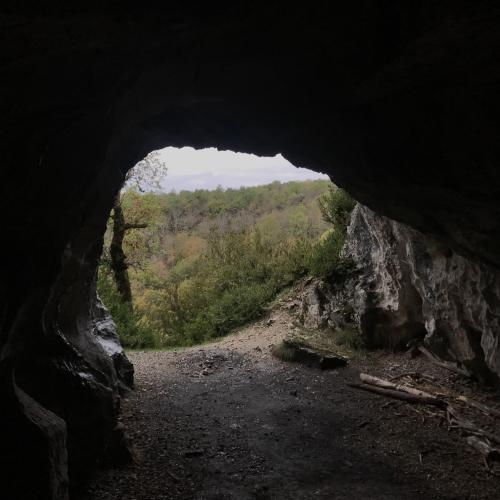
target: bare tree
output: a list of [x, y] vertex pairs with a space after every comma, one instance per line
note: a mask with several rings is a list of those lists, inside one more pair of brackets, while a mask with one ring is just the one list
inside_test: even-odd
[[123, 210], [122, 203], [122, 197], [124, 192], [127, 188], [136, 187], [139, 191], [143, 192], [149, 189], [159, 188], [161, 179], [166, 175], [167, 170], [166, 166], [162, 161], [158, 151], [153, 151], [128, 171], [124, 184], [124, 187], [117, 195], [114, 202], [112, 218], [113, 219], [112, 230], [112, 237], [110, 247], [110, 265], [119, 295], [123, 303], [127, 305], [132, 311], [132, 294], [128, 270], [129, 265], [123, 247], [123, 241], [128, 230], [135, 229], [146, 228], [147, 224], [140, 221], [126, 221]]

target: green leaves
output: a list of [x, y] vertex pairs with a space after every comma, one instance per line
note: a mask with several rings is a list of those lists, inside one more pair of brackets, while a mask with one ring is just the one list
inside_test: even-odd
[[[195, 275], [181, 277], [177, 283], [176, 293], [178, 300], [174, 303], [170, 300], [174, 294], [166, 294], [162, 308], [157, 312], [163, 317], [161, 321], [173, 343], [192, 344], [221, 336], [259, 316], [266, 305], [282, 287], [288, 284], [304, 272], [304, 262], [308, 255], [304, 250], [304, 241], [284, 240], [279, 246], [262, 236], [258, 228], [225, 231], [214, 228], [210, 233], [207, 251], [198, 258]], [[172, 272], [170, 279], [175, 280], [176, 274]]]
[[[107, 261], [104, 253], [99, 273], [99, 293], [115, 319], [123, 342], [128, 347], [148, 347], [190, 345], [227, 334], [232, 330], [258, 317], [279, 291], [313, 268], [319, 273], [326, 272], [318, 250], [315, 262], [313, 255], [316, 241], [329, 225], [322, 218], [317, 200], [320, 195], [325, 194], [323, 205], [327, 206], [326, 196], [337, 191], [329, 191], [330, 182], [322, 181], [273, 183], [249, 188], [173, 193], [142, 193], [132, 188], [122, 194], [122, 207], [127, 221], [145, 223], [147, 228], [128, 230], [124, 243], [133, 295], [134, 314], [122, 310], [116, 299], [112, 280], [107, 278]], [[323, 244], [323, 255], [338, 254], [335, 241], [328, 241]]]
[[335, 186], [331, 185], [326, 193], [319, 198], [319, 207], [324, 220], [334, 226], [324, 233], [315, 246], [312, 253], [310, 261], [310, 270], [312, 275], [326, 279], [343, 279], [350, 271], [350, 264], [342, 255], [342, 250], [344, 246], [347, 234], [347, 230], [350, 220], [351, 213], [355, 205], [355, 201], [351, 198], [349, 194], [342, 189]]
[[333, 225], [337, 230], [345, 232], [350, 220], [350, 216], [356, 202], [354, 201], [346, 191], [331, 184], [329, 187], [328, 192], [319, 197], [319, 206], [323, 219]]

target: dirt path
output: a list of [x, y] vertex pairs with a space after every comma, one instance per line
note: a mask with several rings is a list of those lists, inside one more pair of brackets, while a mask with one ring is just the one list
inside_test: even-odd
[[419, 499], [500, 498], [497, 492], [498, 478], [488, 473], [463, 441], [440, 427], [434, 419], [424, 420], [421, 415], [407, 405], [360, 392], [347, 386], [357, 375], [355, 367], [329, 372], [323, 372], [278, 361], [270, 355], [269, 346], [282, 338], [289, 327], [290, 317], [279, 311], [272, 326], [256, 325], [215, 344], [174, 352], [133, 352], [130, 357], [136, 368], [137, 389], [124, 403], [123, 421], [129, 430], [139, 454], [138, 464], [123, 469], [101, 472], [90, 486], [86, 500], [225, 499]]

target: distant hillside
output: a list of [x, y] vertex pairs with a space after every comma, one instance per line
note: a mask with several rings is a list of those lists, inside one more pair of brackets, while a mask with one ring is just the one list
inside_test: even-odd
[[99, 292], [115, 318], [125, 343], [132, 346], [187, 345], [222, 335], [258, 315], [262, 308], [279, 290], [307, 272], [309, 256], [313, 245], [330, 226], [323, 221], [317, 199], [329, 190], [330, 182], [318, 180], [284, 183], [276, 182], [263, 186], [234, 189], [201, 190], [168, 194], [142, 193], [130, 190], [123, 194], [122, 204], [126, 222], [147, 224], [147, 228], [128, 230], [124, 243], [133, 295], [134, 313], [130, 314], [119, 303], [109, 267], [110, 228], [107, 233], [105, 247], [99, 274]]

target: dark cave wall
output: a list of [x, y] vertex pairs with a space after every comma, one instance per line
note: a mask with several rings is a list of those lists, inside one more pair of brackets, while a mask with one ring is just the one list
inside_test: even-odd
[[[2, 82], [3, 151], [6, 163], [24, 164], [16, 180], [37, 179], [36, 171], [47, 171], [48, 155], [70, 142], [85, 142], [78, 154], [87, 155], [85, 170], [89, 175], [122, 148], [119, 164], [128, 166], [153, 147], [168, 145], [212, 145], [265, 154], [282, 152], [297, 164], [330, 172], [337, 183], [347, 186], [360, 201], [387, 214], [445, 238], [460, 250], [498, 263], [498, 210], [495, 197], [498, 193], [497, 95], [499, 42], [496, 28], [499, 15], [496, 2], [411, 2], [403, 6], [396, 2], [359, 1], [340, 6], [321, 1], [309, 7], [292, 7], [284, 2], [271, 2], [263, 9], [235, 2], [231, 8], [198, 9], [200, 4], [190, 2], [154, 12], [144, 10], [113, 12], [111, 1], [101, 11], [34, 14], [26, 16], [5, 13]], [[60, 165], [62, 176], [66, 172], [77, 183], [79, 167]], [[69, 156], [74, 164], [74, 152], [68, 147]]]
[[[64, 471], [63, 441], [67, 439], [72, 484], [104, 454], [118, 414], [120, 379], [116, 366], [99, 339], [106, 324], [94, 301], [94, 273], [108, 212], [126, 170], [153, 148], [170, 145], [211, 146], [266, 155], [282, 152], [292, 163], [326, 172], [368, 207], [434, 236], [470, 261], [500, 265], [499, 73], [500, 17], [497, 1], [372, 2], [359, 0], [345, 3], [319, 2], [305, 6], [275, 0], [263, 6], [237, 2], [229, 4], [171, 3], [158, 11], [121, 2], [89, 3], [82, 9], [42, 2], [23, 12], [9, 1], [0, 10], [0, 169], [5, 243], [0, 250], [0, 384], [6, 403], [0, 412], [2, 434], [12, 439], [2, 458], [14, 485], [29, 474], [46, 497], [65, 498]], [[16, 443], [17, 436], [36, 434], [41, 442], [32, 464], [21, 472], [11, 465], [17, 452], [20, 464], [25, 453]], [[51, 425], [38, 426], [27, 415], [42, 414]], [[44, 463], [44, 474], [35, 472], [43, 457], [60, 457]], [[26, 410], [25, 394], [33, 400], [37, 410]]]
[[[4, 274], [10, 281], [4, 282], [2, 332], [7, 338], [0, 355], [0, 384], [2, 394], [11, 394], [11, 404], [3, 406], [0, 415], [3, 445], [0, 449], [0, 461], [5, 479], [2, 485], [2, 494], [9, 498], [67, 498], [69, 482], [73, 490], [85, 481], [86, 477], [101, 460], [108, 460], [107, 452], [116, 436], [121, 393], [132, 384], [132, 368], [124, 354], [109, 316], [96, 298], [95, 274], [111, 202], [121, 181], [121, 174], [111, 171], [111, 176], [84, 168], [87, 157], [73, 142], [67, 142], [74, 155], [73, 165], [80, 165], [82, 172], [78, 176], [64, 171], [57, 162], [66, 162], [66, 154], [49, 163], [55, 172], [45, 168], [37, 181], [27, 180], [27, 184], [37, 188], [38, 201], [23, 199], [25, 211], [19, 213], [16, 223], [27, 219], [24, 226], [14, 228], [23, 244], [16, 259], [11, 258]], [[64, 228], [68, 229], [67, 242], [60, 236]], [[62, 203], [59, 213], [57, 200]], [[60, 252], [56, 259], [53, 252]]]

